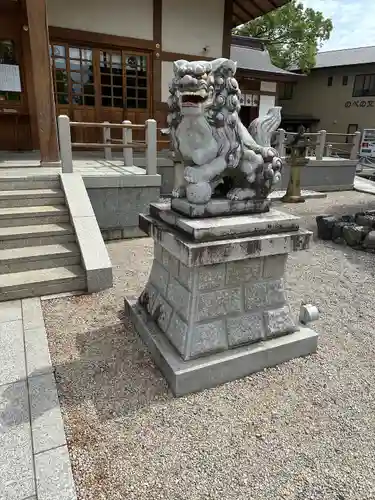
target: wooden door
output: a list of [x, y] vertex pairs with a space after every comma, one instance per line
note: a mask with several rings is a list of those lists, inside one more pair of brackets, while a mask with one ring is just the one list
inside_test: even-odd
[[24, 60], [22, 46], [22, 23], [23, 13], [19, 3], [5, 1], [0, 3], [0, 71], [3, 71], [10, 66], [19, 71], [21, 82], [21, 92], [17, 91], [9, 90], [9, 79], [7, 87], [0, 88], [0, 151], [24, 150], [31, 149], [31, 142], [30, 119], [27, 100], [27, 90], [25, 82]]
[[[77, 45], [59, 42], [51, 42], [51, 53], [57, 114], [66, 114], [75, 121], [120, 123], [124, 120], [129, 120], [133, 123], [140, 124], [145, 122], [151, 115], [151, 109], [152, 97], [150, 91], [152, 83], [151, 78], [150, 57], [147, 53], [114, 48], [105, 48]], [[73, 129], [72, 137], [74, 142], [103, 142], [102, 129], [85, 129], [77, 127]], [[144, 131], [133, 131], [134, 140], [144, 140]], [[112, 129], [111, 134], [113, 138], [121, 138], [121, 130]]]

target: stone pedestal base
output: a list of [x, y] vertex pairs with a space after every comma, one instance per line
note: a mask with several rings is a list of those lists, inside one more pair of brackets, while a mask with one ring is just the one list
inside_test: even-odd
[[[296, 325], [286, 299], [283, 279], [288, 252], [308, 248], [312, 233], [298, 229], [297, 219], [272, 210], [265, 215], [265, 224], [256, 216], [228, 217], [221, 226], [220, 237], [235, 233], [235, 237], [211, 241], [212, 235], [217, 234], [218, 221], [214, 219], [201, 219], [193, 232], [183, 231], [175, 224], [170, 207], [158, 207], [148, 215], [140, 215], [140, 228], [155, 239], [153, 264], [148, 283], [136, 304], [127, 302], [127, 309], [136, 329], [145, 341], [176, 395], [180, 395], [226, 382], [287, 360], [314, 352], [317, 345], [317, 335], [309, 329], [301, 329]], [[245, 236], [240, 238], [235, 227], [243, 227]], [[203, 227], [206, 241], [202, 242], [199, 224]]]
[[161, 330], [138, 302], [125, 299], [125, 309], [138, 333], [147, 346], [155, 362], [163, 374], [175, 396], [181, 396], [217, 386], [279, 364], [295, 358], [308, 355], [316, 351], [318, 338], [317, 332], [305, 327], [301, 327], [294, 333], [277, 338], [236, 348], [188, 361], [183, 361]]

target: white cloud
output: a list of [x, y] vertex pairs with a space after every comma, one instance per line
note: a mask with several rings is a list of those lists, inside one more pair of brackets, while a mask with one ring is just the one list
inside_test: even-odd
[[329, 41], [324, 44], [322, 50], [330, 50], [375, 45], [375, 0], [301, 0], [305, 7], [309, 7], [322, 12], [325, 16], [332, 19], [334, 27]]

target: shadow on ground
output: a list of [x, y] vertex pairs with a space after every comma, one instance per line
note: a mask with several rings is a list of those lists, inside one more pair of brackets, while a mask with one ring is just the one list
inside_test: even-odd
[[[71, 407], [79, 406], [88, 401], [94, 406], [97, 418], [101, 422], [125, 416], [135, 412], [141, 408], [152, 404], [156, 401], [172, 399], [173, 396], [160, 372], [151, 361], [147, 350], [132, 329], [126, 317], [120, 312], [120, 322], [110, 326], [87, 331], [76, 336], [76, 345], [79, 355], [79, 360], [55, 365], [54, 370], [55, 379], [58, 385], [60, 402]], [[14, 399], [15, 390], [10, 386], [2, 394], [2, 399], [7, 402], [3, 410], [0, 414], [0, 434], [2, 425], [15, 427], [28, 420], [27, 412], [17, 411], [19, 404]], [[53, 399], [46, 397], [39, 407], [33, 408], [33, 420], [52, 409]], [[31, 374], [31, 376], [46, 375], [50, 372], [42, 370]]]

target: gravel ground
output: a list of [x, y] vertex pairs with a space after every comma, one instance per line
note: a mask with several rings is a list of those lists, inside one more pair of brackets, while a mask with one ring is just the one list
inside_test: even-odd
[[[108, 245], [115, 268], [115, 284], [112, 290], [97, 295], [45, 301], [43, 306], [79, 500], [200, 500], [205, 499], [244, 500], [307, 499], [330, 500], [375, 500], [375, 346], [372, 335], [375, 318], [374, 255], [358, 252], [334, 244], [315, 241], [311, 250], [294, 254], [289, 258], [287, 278], [288, 293], [297, 315], [301, 299], [311, 301], [321, 308], [321, 319], [313, 326], [321, 335], [318, 353], [199, 394], [174, 399], [142, 344], [122, 314], [124, 295], [138, 295], [146, 282], [152, 258], [152, 242], [148, 239], [112, 243]], [[311, 200], [302, 205], [289, 205], [282, 210], [302, 215], [302, 227], [315, 228], [314, 216], [323, 213], [353, 213], [365, 207], [375, 209], [375, 196], [351, 192], [330, 194], [327, 199]]]

